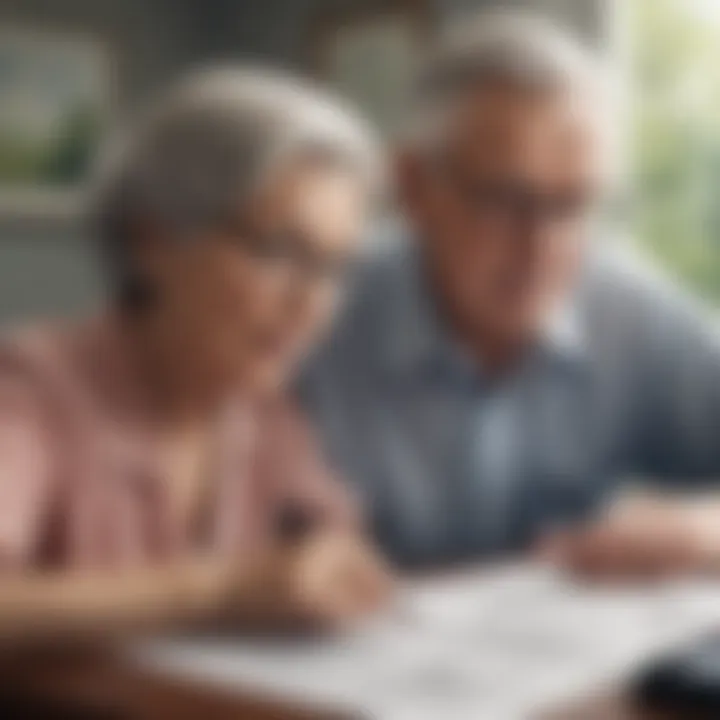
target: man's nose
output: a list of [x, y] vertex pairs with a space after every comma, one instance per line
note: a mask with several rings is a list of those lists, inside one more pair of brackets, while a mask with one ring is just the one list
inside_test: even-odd
[[555, 218], [547, 209], [539, 206], [526, 207], [516, 215], [515, 236], [518, 243], [528, 250], [540, 250], [555, 233], [556, 228]]

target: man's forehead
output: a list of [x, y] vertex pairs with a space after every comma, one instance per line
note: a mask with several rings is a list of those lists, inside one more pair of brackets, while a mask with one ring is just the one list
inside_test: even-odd
[[562, 153], [568, 160], [593, 161], [592, 155], [601, 153], [606, 137], [598, 109], [597, 100], [590, 92], [569, 90], [535, 92], [504, 86], [494, 86], [481, 89], [459, 98], [449, 115], [446, 130], [446, 145], [452, 154], [466, 161], [500, 161], [516, 155], [521, 157], [526, 153], [553, 154]]

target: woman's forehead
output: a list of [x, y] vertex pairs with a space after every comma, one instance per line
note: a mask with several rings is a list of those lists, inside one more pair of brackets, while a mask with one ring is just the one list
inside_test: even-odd
[[325, 237], [354, 235], [363, 221], [367, 210], [367, 199], [361, 183], [356, 177], [342, 168], [310, 166], [296, 166], [279, 173], [269, 182], [253, 207], [252, 211], [257, 221], [263, 225], [301, 230], [304, 234], [321, 240]]

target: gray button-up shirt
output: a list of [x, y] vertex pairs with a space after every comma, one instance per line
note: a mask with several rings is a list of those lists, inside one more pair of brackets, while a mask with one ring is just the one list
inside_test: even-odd
[[304, 376], [301, 391], [330, 457], [361, 494], [382, 547], [400, 563], [448, 561], [523, 545], [543, 530], [591, 514], [628, 476], [650, 478], [674, 488], [689, 489], [720, 472], [720, 341], [707, 317], [663, 279], [616, 252], [589, 251], [586, 267], [569, 304], [549, 323], [542, 339], [511, 376], [499, 383], [488, 383], [480, 367], [460, 354], [434, 311], [412, 242], [404, 240], [382, 246], [363, 270], [341, 321]]

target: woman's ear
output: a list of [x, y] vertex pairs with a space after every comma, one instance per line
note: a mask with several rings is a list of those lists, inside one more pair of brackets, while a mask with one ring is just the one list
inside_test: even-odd
[[161, 283], [159, 274], [161, 266], [158, 248], [160, 244], [157, 233], [151, 229], [151, 224], [141, 221], [132, 221], [127, 230], [122, 266], [119, 270], [118, 300], [124, 309], [134, 315], [144, 313], [157, 304]]
[[163, 272], [162, 270], [168, 259], [168, 250], [172, 242], [167, 233], [157, 222], [144, 218], [139, 218], [134, 222], [128, 237], [128, 251], [132, 260], [133, 267], [140, 273], [153, 276]]

